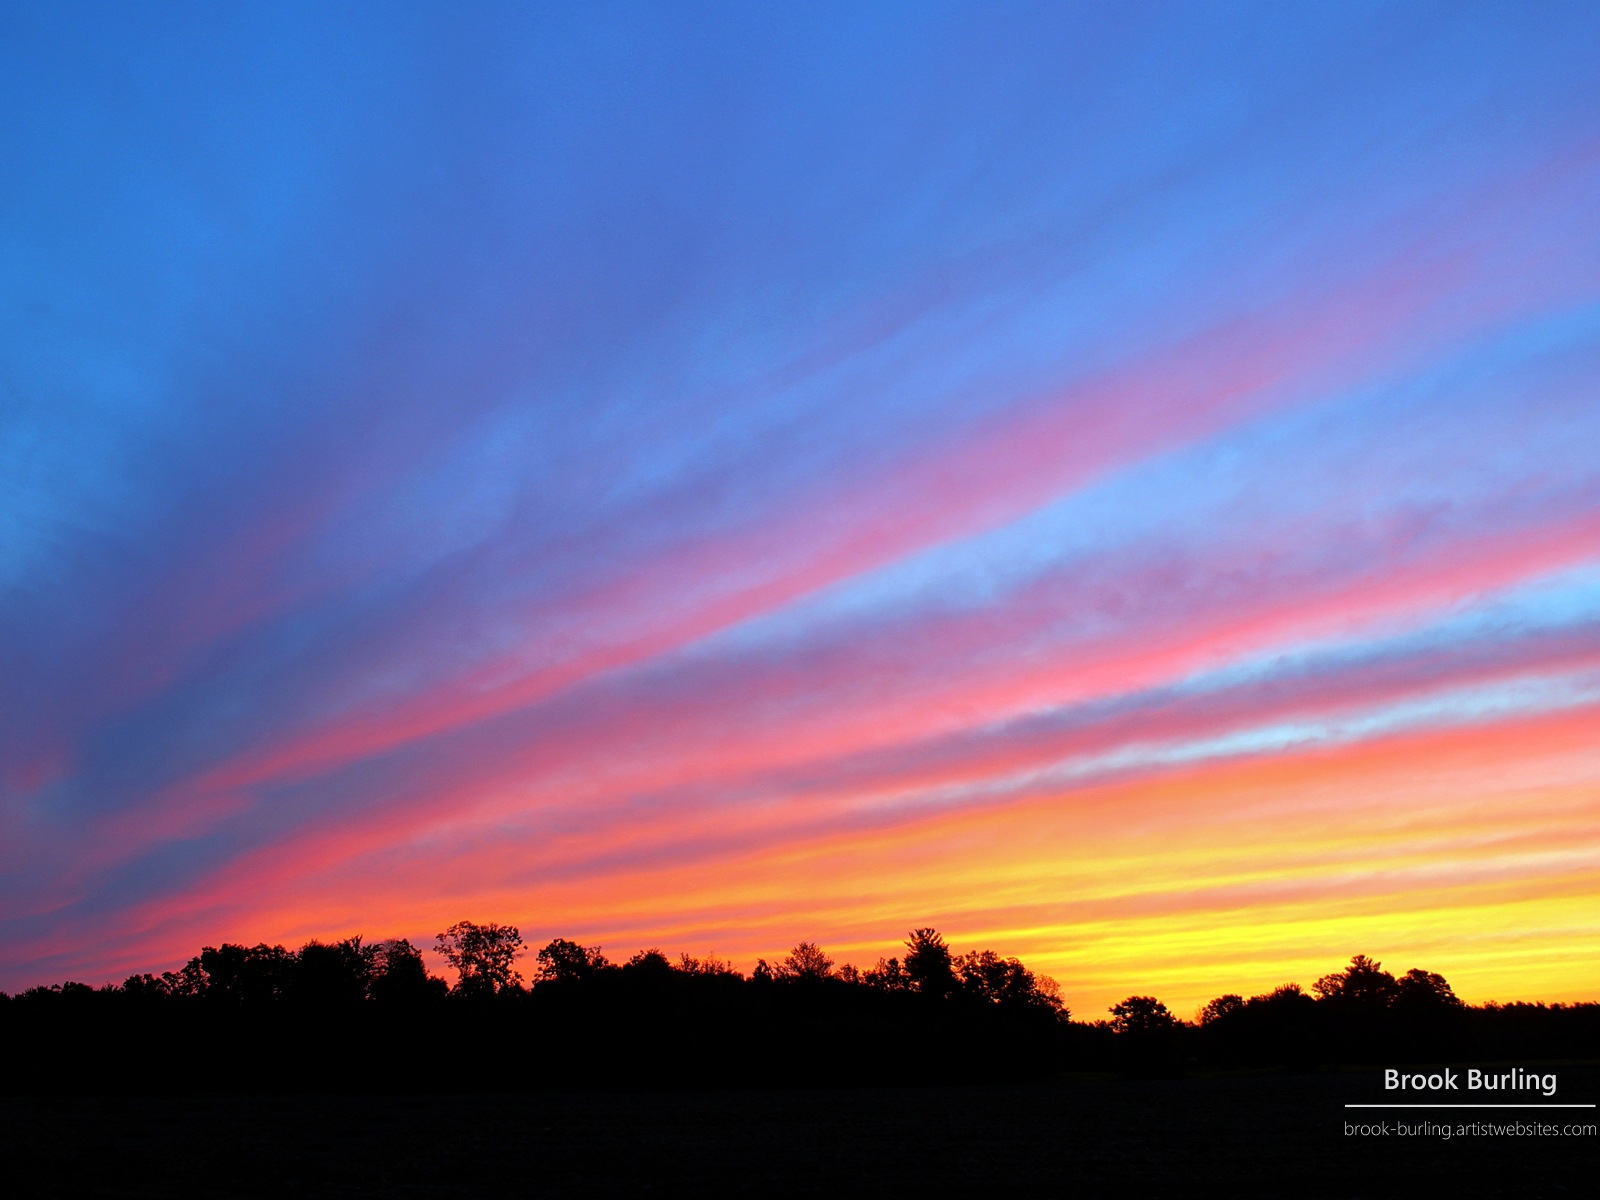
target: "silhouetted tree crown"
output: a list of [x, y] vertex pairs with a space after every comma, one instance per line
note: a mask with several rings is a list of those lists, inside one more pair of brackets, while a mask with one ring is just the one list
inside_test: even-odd
[[1346, 1005], [1379, 1008], [1388, 1006], [1398, 994], [1398, 985], [1393, 975], [1380, 969], [1382, 964], [1362, 954], [1356, 954], [1343, 971], [1323, 976], [1313, 984], [1313, 990], [1320, 999]]
[[1425, 1009], [1438, 1008], [1460, 1008], [1462, 1003], [1442, 975], [1413, 967], [1397, 980], [1392, 1002], [1396, 1007]]
[[1141, 1037], [1167, 1033], [1179, 1024], [1163, 1002], [1152, 996], [1131, 996], [1111, 1007], [1113, 1030], [1119, 1034]]
[[1203, 1027], [1234, 1016], [1245, 1009], [1246, 1001], [1239, 995], [1230, 993], [1214, 999], [1206, 1004], [1200, 1011], [1198, 1020]]
[[953, 963], [962, 993], [989, 1004], [1016, 1006], [1035, 1006], [1064, 1012], [1059, 986], [1047, 976], [1036, 976], [1016, 958], [1003, 958], [990, 949], [968, 953], [955, 959]]
[[536, 980], [540, 982], [577, 982], [587, 979], [611, 966], [598, 946], [584, 947], [575, 942], [557, 937], [536, 953], [537, 964]]
[[907, 950], [904, 960], [904, 970], [913, 990], [930, 997], [944, 997], [950, 995], [957, 986], [952, 954], [941, 935], [931, 927], [912, 930], [905, 943]]
[[910, 976], [897, 956], [886, 959], [880, 958], [876, 966], [864, 973], [863, 979], [868, 986], [880, 991], [891, 992], [909, 991], [912, 985]]
[[363, 946], [359, 937], [329, 944], [313, 940], [303, 946], [295, 960], [290, 976], [290, 996], [299, 1002], [321, 1007], [358, 1005], [367, 998], [373, 972], [375, 948]]
[[743, 978], [729, 962], [711, 954], [698, 958], [685, 953], [681, 953], [677, 969], [686, 975], [719, 978]]
[[775, 969], [774, 974], [777, 978], [794, 981], [812, 981], [830, 978], [833, 973], [833, 960], [827, 956], [817, 944], [803, 941], [797, 944]]
[[652, 947], [633, 954], [622, 968], [624, 972], [637, 979], [664, 981], [672, 977], [675, 972], [671, 962], [663, 951], [657, 947]]
[[461, 920], [436, 937], [436, 949], [458, 974], [457, 991], [463, 994], [492, 994], [521, 984], [522, 977], [514, 968], [514, 962], [522, 948], [522, 940], [517, 927], [492, 923], [481, 925]]
[[443, 979], [428, 975], [421, 951], [408, 940], [402, 938], [383, 941], [373, 947], [370, 963], [371, 973], [368, 991], [373, 1000], [388, 1004], [417, 1004], [440, 998], [447, 991]]
[[1248, 1007], [1276, 1007], [1282, 1009], [1305, 1009], [1314, 1003], [1313, 997], [1306, 993], [1298, 983], [1292, 982], [1278, 986], [1271, 992], [1252, 997], [1248, 1003]]

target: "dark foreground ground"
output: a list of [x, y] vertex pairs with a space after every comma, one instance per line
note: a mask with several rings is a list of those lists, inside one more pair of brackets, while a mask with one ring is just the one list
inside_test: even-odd
[[[1600, 1136], [1348, 1136], [1345, 1123], [1537, 1120], [1559, 1126], [1600, 1121], [1596, 1109], [1482, 1112], [1346, 1110], [1346, 1102], [1386, 1099], [1376, 1071], [1159, 1080], [1071, 1079], [1047, 1084], [956, 1088], [714, 1092], [561, 1093], [447, 1096], [0, 1097], [0, 1177], [31, 1196], [220, 1197], [630, 1195], [644, 1193], [1106, 1196], [1571, 1197], [1595, 1195]], [[1600, 1068], [1559, 1065], [1560, 1101], [1593, 1101], [1600, 1090]]]

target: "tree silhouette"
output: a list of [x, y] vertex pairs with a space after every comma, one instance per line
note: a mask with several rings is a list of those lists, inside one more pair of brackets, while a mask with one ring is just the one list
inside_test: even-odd
[[574, 982], [584, 980], [611, 965], [598, 946], [584, 947], [569, 939], [555, 938], [538, 952], [536, 958], [538, 965], [535, 979], [540, 982]]
[[130, 976], [124, 981], [121, 990], [125, 997], [138, 1002], [164, 1001], [171, 995], [170, 989], [164, 979], [147, 973]]
[[635, 953], [622, 969], [635, 979], [665, 981], [675, 974], [671, 962], [659, 948], [652, 947]]
[[1458, 1008], [1463, 1005], [1449, 984], [1442, 975], [1413, 967], [1396, 981], [1394, 1005], [1411, 1010], [1424, 1010], [1432, 1008]]
[[367, 998], [375, 948], [362, 946], [360, 937], [355, 937], [329, 945], [313, 939], [305, 944], [294, 958], [289, 994], [297, 1003], [315, 1007], [346, 1007], [358, 1004]]
[[491, 923], [480, 925], [461, 920], [436, 937], [436, 949], [459, 974], [455, 992], [465, 995], [492, 994], [521, 983], [521, 976], [513, 964], [522, 947], [522, 940], [516, 927]]
[[415, 1004], [438, 998], [447, 990], [443, 979], [428, 975], [420, 950], [406, 939], [390, 939], [373, 946], [370, 967], [369, 993], [373, 1000], [386, 1004]]
[[1230, 993], [1216, 998], [1207, 1003], [1199, 1012], [1198, 1021], [1201, 1026], [1209, 1026], [1234, 1016], [1246, 1009], [1246, 1002], [1242, 996]]
[[957, 987], [951, 952], [941, 935], [931, 928], [919, 928], [911, 931], [905, 943], [907, 950], [903, 965], [913, 990], [928, 996], [943, 997], [950, 995]]
[[774, 971], [776, 978], [799, 981], [812, 981], [831, 977], [834, 961], [826, 955], [816, 943], [799, 942]]
[[1017, 958], [1003, 958], [991, 949], [967, 953], [953, 961], [963, 994], [986, 1003], [1015, 1007], [1056, 1007], [1059, 1003], [1059, 988], [1054, 989], [1055, 994], [1042, 990], [1036, 977]]
[[1357, 954], [1352, 957], [1348, 966], [1343, 971], [1323, 976], [1314, 983], [1313, 990], [1320, 999], [1338, 1004], [1374, 1008], [1385, 1007], [1392, 1003], [1398, 991], [1397, 982], [1391, 974], [1381, 969], [1381, 964], [1365, 955]]
[[867, 986], [879, 991], [894, 992], [909, 991], [912, 985], [910, 977], [903, 965], [897, 957], [891, 957], [887, 959], [880, 958], [876, 966], [863, 973], [863, 981]]
[[1302, 1009], [1314, 1003], [1312, 997], [1305, 992], [1298, 983], [1290, 982], [1279, 986], [1268, 993], [1251, 997], [1247, 1004], [1252, 1007], [1277, 1007], [1286, 1009], [1293, 1008]]
[[177, 997], [198, 997], [204, 994], [207, 986], [207, 977], [201, 965], [200, 958], [196, 955], [177, 972], [164, 972], [160, 979], [170, 995]]
[[1113, 1018], [1111, 1026], [1116, 1033], [1140, 1038], [1165, 1033], [1177, 1027], [1178, 1023], [1164, 1003], [1152, 996], [1131, 996], [1110, 1008]]
[[1040, 1001], [1060, 1019], [1064, 1021], [1070, 1019], [1070, 1012], [1065, 1003], [1064, 993], [1058, 981], [1049, 975], [1035, 975], [1035, 990]]
[[738, 977], [738, 973], [728, 961], [711, 954], [698, 958], [685, 953], [680, 954], [677, 970], [681, 973], [692, 976], [727, 978]]
[[[225, 944], [220, 947], [206, 947], [185, 971], [190, 973], [190, 982], [198, 975], [198, 991], [213, 1003], [264, 1006], [289, 992], [296, 963], [295, 956], [282, 946]], [[197, 964], [198, 972], [191, 971]]]

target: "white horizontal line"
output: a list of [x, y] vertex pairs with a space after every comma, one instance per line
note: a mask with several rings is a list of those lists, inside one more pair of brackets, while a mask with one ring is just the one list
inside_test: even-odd
[[1429, 1104], [1393, 1103], [1348, 1103], [1343, 1106], [1349, 1108], [1443, 1108], [1466, 1109], [1503, 1108], [1536, 1108], [1545, 1109], [1568, 1108], [1596, 1108], [1595, 1103], [1508, 1103], [1462, 1104], [1436, 1103]]

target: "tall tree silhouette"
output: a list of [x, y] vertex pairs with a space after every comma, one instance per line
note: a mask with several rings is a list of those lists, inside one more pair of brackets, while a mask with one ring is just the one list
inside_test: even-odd
[[941, 935], [933, 928], [919, 928], [911, 931], [905, 943], [907, 950], [904, 961], [904, 967], [913, 989], [927, 996], [944, 997], [950, 995], [957, 986], [952, 953]]

